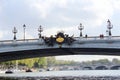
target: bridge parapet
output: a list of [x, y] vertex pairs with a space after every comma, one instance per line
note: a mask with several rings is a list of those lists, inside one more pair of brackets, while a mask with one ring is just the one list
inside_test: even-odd
[[[86, 44], [90, 44], [93, 43], [91, 44], [105, 43], [103, 44], [108, 43], [120, 43], [120, 37], [119, 36], [115, 36], [114, 38], [114, 35], [112, 39], [108, 39], [106, 36], [104, 39], [100, 39], [99, 37], [89, 37], [86, 39], [87, 38], [82, 38], [82, 39], [78, 37], [74, 37], [74, 41], [75, 40], [71, 45], [77, 45]], [[43, 45], [48, 45], [46, 44], [45, 43], [44, 39], [40, 38], [41, 39], [33, 39], [19, 40], [13, 41], [15, 40], [10, 40], [0, 41], [0, 45], [1, 47], [4, 46], [9, 46], [22, 45], [36, 45], [34, 44], [38, 45], [36, 44]], [[63, 43], [62, 45], [64, 45], [64, 46], [68, 44]], [[57, 44], [55, 41], [53, 44]]]
[[[91, 41], [89, 40], [94, 41], [99, 41], [110, 40], [120, 40], [120, 36], [112, 36], [112, 38], [110, 39], [109, 40], [108, 36], [106, 36], [103, 38], [102, 39], [98, 36], [94, 36], [92, 37], [86, 37], [88, 38], [82, 37], [84, 38], [76, 37], [72, 37], [76, 40], [85, 41]], [[41, 40], [41, 38], [39, 39], [27, 39], [25, 40], [21, 39], [15, 41], [17, 42], [34, 42], [40, 40]], [[1, 42], [0, 40], [0, 44], [11, 43], [15, 42], [13, 41], [15, 40], [2, 40]]]

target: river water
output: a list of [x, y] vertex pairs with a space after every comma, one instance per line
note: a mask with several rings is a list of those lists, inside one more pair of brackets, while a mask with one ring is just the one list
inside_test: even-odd
[[[16, 72], [12, 74], [10, 74], [0, 73], [0, 78], [1, 76], [0, 80], [93, 80], [95, 77], [95, 80], [120, 80], [120, 70], [79, 70], [75, 71], [53, 71], [37, 72], [26, 72], [28, 73], [24, 72]], [[50, 79], [50, 78], [54, 78], [55, 79]], [[73, 79], [76, 78], [78, 79]], [[81, 79], [82, 78], [84, 79]], [[91, 78], [93, 79], [90, 79]], [[100, 79], [97, 79], [98, 78]]]

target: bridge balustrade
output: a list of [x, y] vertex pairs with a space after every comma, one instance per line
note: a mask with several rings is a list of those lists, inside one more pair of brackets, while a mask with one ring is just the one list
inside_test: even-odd
[[38, 39], [27, 39], [25, 40], [15, 40], [17, 41], [12, 40], [8, 40], [0, 41], [0, 45], [2, 46], [16, 44], [14, 43], [19, 44], [24, 44], [33, 43], [38, 41]]
[[[74, 38], [76, 42], [74, 43], [84, 43], [82, 42], [87, 43], [92, 43], [90, 42], [94, 43], [98, 42], [102, 43], [103, 42], [115, 41], [117, 41], [115, 42], [120, 41], [120, 36], [112, 36], [111, 40], [110, 38], [109, 40], [108, 36], [104, 36], [104, 38], [102, 39], [98, 36], [93, 36], [91, 37], [86, 37], [88, 38], [83, 37], [83, 38], [78, 37], [74, 37]], [[21, 39], [19, 40], [15, 40], [17, 41], [11, 40], [6, 40], [0, 41], [0, 46], [12, 45], [17, 44], [22, 44], [20, 45], [25, 44], [43, 44], [39, 41], [42, 41], [38, 39], [27, 39], [25, 40]]]

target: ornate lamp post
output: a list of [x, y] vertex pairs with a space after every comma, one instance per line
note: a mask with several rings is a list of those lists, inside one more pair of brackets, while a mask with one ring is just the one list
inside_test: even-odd
[[26, 25], [24, 23], [23, 27], [24, 33], [24, 37], [23, 37], [25, 41], [25, 33]]
[[108, 36], [111, 36], [112, 35], [111, 30], [113, 27], [113, 26], [108, 18], [107, 24], [108, 32]]
[[43, 32], [43, 29], [41, 25], [40, 25], [38, 29], [39, 35], [38, 33], [39, 37], [40, 39], [42, 37], [41, 32]]
[[78, 29], [80, 30], [80, 37], [82, 37], [82, 31], [84, 28], [84, 27], [81, 22], [79, 27], [78, 25]]
[[12, 31], [14, 35], [14, 38], [12, 39], [16, 40], [16, 36], [17, 30], [15, 26], [13, 30], [14, 31]]

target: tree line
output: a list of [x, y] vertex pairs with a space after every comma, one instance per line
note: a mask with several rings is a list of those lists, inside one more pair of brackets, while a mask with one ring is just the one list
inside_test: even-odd
[[72, 60], [73, 61], [67, 60], [55, 60], [57, 59], [53, 56], [54, 57], [47, 57], [33, 58], [28, 59], [16, 60], [4, 62], [1, 62], [0, 65], [8, 66], [12, 66], [10, 65], [15, 66], [16, 66], [16, 64], [19, 66], [25, 66], [29, 68], [45, 68], [55, 66], [65, 66], [63, 65], [73, 66], [78, 65], [79, 67], [80, 64], [87, 65], [93, 65], [98, 63], [105, 64], [112, 64], [110, 63], [120, 64], [120, 60], [119, 60], [115, 58], [111, 61], [107, 59], [101, 59], [97, 60], [85, 61], [79, 62]]
[[75, 61], [70, 61], [60, 60], [56, 60], [56, 58], [54, 57], [41, 57], [39, 58], [32, 58], [28, 59], [16, 60], [4, 62], [1, 62], [0, 65], [8, 66], [12, 66], [10, 65], [15, 66], [16, 66], [16, 64], [20, 66], [25, 66], [29, 68], [45, 68], [55, 66], [69, 65], [74, 65], [75, 63]]

